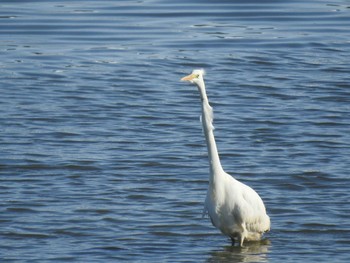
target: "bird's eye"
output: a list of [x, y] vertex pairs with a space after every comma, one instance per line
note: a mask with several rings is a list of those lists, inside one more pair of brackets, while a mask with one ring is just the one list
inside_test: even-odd
[[199, 78], [200, 75], [198, 74], [197, 73], [196, 78]]

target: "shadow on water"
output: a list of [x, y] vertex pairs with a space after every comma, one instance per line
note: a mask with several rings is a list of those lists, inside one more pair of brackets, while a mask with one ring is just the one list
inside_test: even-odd
[[268, 255], [271, 247], [271, 243], [269, 239], [264, 239], [258, 242], [245, 242], [244, 247], [232, 246], [225, 246], [220, 250], [216, 250], [211, 252], [209, 257], [205, 262], [266, 262], [268, 259]]

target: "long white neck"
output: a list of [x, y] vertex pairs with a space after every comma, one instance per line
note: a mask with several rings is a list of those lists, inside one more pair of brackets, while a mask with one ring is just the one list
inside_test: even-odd
[[200, 81], [197, 85], [199, 90], [202, 102], [202, 122], [204, 134], [206, 139], [210, 169], [210, 182], [211, 184], [215, 183], [215, 175], [223, 171], [220, 160], [213, 131], [214, 129], [212, 122], [213, 122], [213, 112], [212, 108], [209, 103], [206, 93], [204, 81]]

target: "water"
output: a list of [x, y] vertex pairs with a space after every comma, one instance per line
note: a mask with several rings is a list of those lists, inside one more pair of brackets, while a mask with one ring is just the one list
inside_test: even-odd
[[[67, 1], [11, 1], [0, 2], [0, 75], [1, 150], [0, 157], [0, 257], [3, 262], [312, 262], [348, 262], [350, 258], [349, 188], [350, 126], [350, 86], [349, 63], [350, 41], [350, 1], [212, 1]], [[215, 112], [216, 137], [224, 169], [253, 188], [262, 196], [272, 221], [272, 229], [261, 243], [248, 244], [245, 248], [231, 247], [229, 240], [212, 227], [209, 218], [201, 218], [208, 180], [207, 153], [199, 119], [200, 103], [196, 88], [178, 81], [195, 68], [205, 68], [208, 95]]]

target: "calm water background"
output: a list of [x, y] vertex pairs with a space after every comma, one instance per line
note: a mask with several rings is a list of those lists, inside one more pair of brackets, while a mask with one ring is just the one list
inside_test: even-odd
[[[349, 186], [350, 158], [350, 1], [257, 1], [173, 1], [167, 0], [119, 1], [16, 1], [0, 1], [0, 120], [0, 254], [1, 262], [113, 262], [122, 261], [145, 262], [350, 262]], [[263, 198], [272, 221], [272, 230], [263, 242], [250, 244], [243, 248], [231, 247], [229, 240], [212, 227], [209, 219], [201, 217], [208, 179], [207, 153], [199, 119], [200, 103], [196, 88], [178, 81], [195, 68], [205, 68], [208, 95], [215, 112], [216, 137], [224, 168], [238, 179], [256, 189]]]

